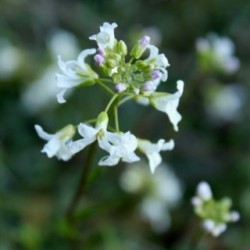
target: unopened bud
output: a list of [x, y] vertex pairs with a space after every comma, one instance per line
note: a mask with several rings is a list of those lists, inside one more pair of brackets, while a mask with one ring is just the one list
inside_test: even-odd
[[126, 90], [127, 88], [126, 84], [122, 83], [117, 83], [115, 86], [115, 90], [119, 93], [120, 93]]
[[94, 59], [97, 65], [100, 66], [104, 63], [105, 60], [103, 56], [99, 54], [96, 54], [94, 57]]
[[127, 54], [127, 47], [124, 41], [120, 40], [117, 45], [118, 50], [118, 54], [119, 53], [124, 56], [128, 55]]

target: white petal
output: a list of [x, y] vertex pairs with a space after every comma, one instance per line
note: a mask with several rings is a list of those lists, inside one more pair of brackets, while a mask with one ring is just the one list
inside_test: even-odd
[[39, 137], [47, 141], [53, 138], [54, 135], [48, 133], [44, 131], [40, 125], [35, 125], [35, 129]]
[[61, 146], [61, 143], [59, 139], [55, 136], [46, 144], [45, 145], [41, 152], [46, 153], [49, 158], [50, 158], [56, 155]]
[[65, 98], [64, 100], [64, 95], [66, 91], [66, 89], [64, 89], [60, 91], [57, 95], [57, 99], [58, 103], [62, 103], [61, 104], [66, 102]]
[[81, 136], [85, 138], [92, 139], [96, 140], [94, 139], [96, 139], [96, 135], [98, 132], [98, 130], [94, 128], [87, 124], [80, 123], [78, 126], [78, 131]]
[[107, 156], [103, 157], [99, 162], [98, 165], [103, 166], [113, 166], [118, 164], [120, 158], [116, 156], [117, 157], [113, 156]]
[[87, 146], [95, 141], [95, 139], [93, 136], [92, 138], [78, 139], [80, 140], [70, 142], [68, 145], [68, 147], [71, 153], [74, 154], [75, 154], [82, 150]]
[[202, 200], [206, 201], [211, 199], [212, 197], [212, 192], [210, 187], [208, 183], [204, 181], [202, 183], [201, 181], [198, 185], [197, 190], [197, 194]]
[[168, 115], [169, 119], [173, 125], [175, 130], [178, 131], [178, 127], [177, 125], [181, 119], [181, 115], [178, 113], [177, 108], [179, 104], [179, 100], [183, 92], [184, 84], [184, 82], [179, 80], [178, 82], [177, 80], [177, 89], [178, 91], [176, 93], [172, 94], [159, 95], [159, 93], [153, 94], [151, 95], [151, 99], [150, 99], [152, 104], [156, 109], [165, 113]]
[[73, 155], [72, 151], [70, 150], [67, 144], [62, 144], [60, 148], [56, 155], [58, 159], [61, 159], [65, 161], [68, 161]]
[[92, 55], [96, 53], [96, 49], [92, 48], [93, 49], [87, 49], [82, 51], [79, 55], [77, 59], [77, 61], [82, 68], [84, 69], [86, 66], [85, 62], [85, 58], [89, 55]]

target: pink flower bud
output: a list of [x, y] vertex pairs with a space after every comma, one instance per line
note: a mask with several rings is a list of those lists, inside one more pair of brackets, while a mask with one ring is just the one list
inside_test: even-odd
[[150, 41], [150, 37], [148, 36], [144, 36], [139, 40], [139, 44], [143, 47], [147, 47], [148, 44], [149, 46]]
[[119, 93], [120, 93], [126, 90], [127, 87], [126, 84], [122, 83], [117, 83], [115, 86], [115, 90]]
[[152, 92], [156, 90], [156, 86], [154, 82], [152, 81], [149, 81], [145, 82], [142, 86], [142, 91], [145, 92]]
[[100, 66], [104, 63], [105, 60], [103, 56], [99, 54], [96, 54], [94, 57], [94, 59], [97, 65]]

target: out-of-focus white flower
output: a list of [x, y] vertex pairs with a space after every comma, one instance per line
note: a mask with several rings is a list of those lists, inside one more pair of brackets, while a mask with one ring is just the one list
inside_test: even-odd
[[55, 97], [58, 92], [60, 89], [57, 87], [55, 79], [55, 72], [58, 68], [54, 65], [52, 66], [47, 68], [43, 73], [41, 77], [34, 81], [29, 84], [26, 89], [22, 92], [21, 101], [26, 110], [31, 114], [35, 114], [42, 110], [43, 108], [55, 106], [57, 103]]
[[49, 158], [55, 156], [59, 159], [61, 159], [65, 161], [69, 160], [73, 155], [74, 154], [70, 148], [69, 145], [75, 133], [75, 129], [73, 125], [68, 125], [54, 134], [49, 134], [44, 131], [41, 126], [37, 125], [35, 125], [35, 129], [40, 138], [44, 139], [44, 140], [48, 141], [42, 150], [43, 153], [46, 153]]
[[177, 110], [179, 103], [180, 98], [182, 95], [184, 87], [184, 82], [180, 80], [178, 81], [177, 82], [177, 92], [173, 94], [164, 93], [158, 92], [153, 93], [149, 96], [150, 100], [150, 102], [156, 109], [165, 113], [168, 115], [170, 121], [173, 125], [175, 130], [178, 131], [178, 127], [177, 125], [181, 119], [181, 116]]
[[224, 86], [219, 84], [209, 84], [209, 86], [205, 92], [206, 104], [205, 102], [207, 112], [212, 121], [216, 124], [219, 124], [225, 122], [231, 122], [236, 120], [240, 117], [242, 108], [246, 97], [243, 86], [239, 84], [232, 84]]
[[77, 60], [73, 60], [65, 62], [62, 61], [60, 56], [58, 56], [58, 62], [59, 66], [62, 71], [63, 74], [57, 74], [57, 86], [62, 89], [58, 95], [57, 94], [58, 101], [59, 103], [63, 103], [65, 102], [64, 95], [67, 89], [77, 86], [81, 84], [89, 85], [94, 83], [94, 80], [98, 78], [98, 75], [93, 71], [89, 65], [85, 63], [85, 58], [89, 55], [95, 54], [96, 50], [97, 49], [86, 49], [81, 52], [78, 57]]
[[[48, 107], [53, 107], [58, 104], [55, 98], [56, 95], [60, 90], [56, 83], [55, 77], [55, 73], [58, 69], [57, 65], [53, 63], [53, 64], [44, 69], [41, 75], [37, 77], [37, 80], [31, 82], [22, 92], [21, 101], [27, 111], [31, 114], [35, 114]], [[68, 59], [73, 58], [79, 54], [79, 46], [77, 41], [75, 37], [70, 32], [62, 30], [58, 30], [48, 38], [48, 49], [52, 55], [53, 58], [59, 54], [64, 58]]]
[[150, 171], [146, 167], [147, 164], [142, 161], [142, 162], [132, 164], [132, 166], [128, 166], [125, 171], [122, 175], [120, 181], [121, 187], [126, 191], [130, 193], [143, 195], [142, 199], [138, 207], [138, 211], [143, 218], [149, 221], [151, 225], [153, 230], [160, 233], [166, 231], [170, 225], [170, 220], [171, 222], [169, 211], [170, 209], [175, 207], [179, 202], [182, 195], [182, 191], [180, 183], [176, 176], [166, 164], [162, 164], [156, 171], [154, 175], [151, 175]]
[[149, 161], [149, 164], [151, 172], [154, 173], [156, 168], [157, 168], [162, 161], [162, 159], [160, 153], [161, 151], [172, 150], [174, 147], [174, 142], [175, 141], [171, 140], [167, 142], [166, 143], [164, 139], [157, 140], [159, 141], [156, 143], [151, 143], [151, 142], [147, 140], [137, 139], [138, 143], [138, 148], [145, 154]]
[[92, 143], [97, 140], [99, 147], [108, 152], [110, 156], [106, 156], [101, 159], [98, 164], [102, 166], [112, 166], [117, 164], [121, 160], [125, 162], [129, 162], [129, 163], [140, 160], [139, 158], [134, 152], [137, 147], [137, 142], [136, 137], [129, 132], [123, 133], [112, 133], [107, 131], [108, 119], [106, 112], [102, 112], [99, 116], [97, 124], [95, 128], [92, 127], [86, 124], [81, 124], [78, 126], [78, 130], [83, 139], [78, 140], [71, 143], [70, 146], [72, 152], [76, 153], [83, 149], [88, 145]]
[[238, 58], [234, 56], [235, 48], [234, 44], [233, 43], [229, 38], [225, 37], [220, 37], [215, 34], [209, 34], [208, 33], [207, 38], [199, 38], [196, 43], [196, 48], [198, 53], [200, 57], [200, 62], [202, 67], [209, 70], [221, 70], [227, 73], [232, 73], [236, 72], [239, 68], [240, 66], [240, 62]]
[[214, 220], [207, 220], [203, 221], [203, 227], [206, 231], [210, 233], [215, 237], [219, 236], [221, 234], [226, 231], [227, 227], [228, 226], [224, 223], [218, 223], [218, 224], [213, 221]]
[[20, 50], [16, 47], [11, 44], [9, 40], [4, 38], [0, 38], [0, 66], [1, 64], [0, 71], [0, 79], [6, 79], [12, 77], [17, 71], [21, 66], [22, 60], [22, 54]]
[[202, 220], [202, 225], [205, 230], [211, 234], [216, 237], [223, 233], [227, 228], [227, 223], [231, 222], [235, 222], [239, 220], [240, 216], [237, 211], [229, 211], [232, 204], [231, 200], [229, 198], [225, 198], [219, 201], [214, 200], [211, 189], [208, 183], [203, 181], [203, 182], [199, 183], [197, 187], [196, 195], [191, 201], [194, 207], [195, 212]]
[[79, 48], [79, 44], [75, 36], [71, 33], [65, 30], [56, 30], [48, 39], [47, 45], [49, 50], [53, 57], [53, 58], [57, 56], [57, 55], [61, 55], [61, 57], [67, 60], [71, 58], [72, 58], [76, 57], [80, 50]]
[[91, 40], [95, 40], [97, 43], [99, 48], [104, 50], [107, 48], [113, 49], [114, 45], [115, 45], [116, 41], [114, 34], [114, 30], [117, 26], [117, 24], [115, 23], [110, 24], [106, 22], [104, 22], [102, 26], [100, 28], [100, 32], [97, 34], [93, 35], [88, 38]]

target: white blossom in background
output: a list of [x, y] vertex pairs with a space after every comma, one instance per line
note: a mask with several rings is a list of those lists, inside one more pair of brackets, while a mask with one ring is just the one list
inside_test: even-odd
[[138, 163], [134, 163], [130, 166], [123, 172], [120, 180], [120, 184], [123, 190], [129, 193], [136, 195], [143, 195], [138, 205], [138, 212], [142, 218], [148, 220], [152, 228], [156, 232], [161, 233], [167, 230], [171, 223], [170, 210], [178, 205], [182, 196], [182, 190], [180, 182], [176, 176], [172, 171], [169, 166], [163, 163], [157, 168], [154, 175], [151, 175], [150, 171], [145, 167], [146, 163], [142, 162]]
[[210, 84], [206, 90], [204, 94], [205, 94], [205, 105], [206, 111], [208, 115], [212, 122], [216, 124], [220, 124], [224, 122], [230, 122], [237, 121], [241, 117], [242, 113], [242, 109], [244, 105], [246, 98], [246, 93], [242, 85], [238, 84], [234, 84], [224, 85], [218, 83], [216, 84]]
[[6, 38], [0, 37], [0, 66], [1, 64], [0, 71], [0, 79], [7, 79], [14, 76], [21, 67], [22, 65], [23, 59], [23, 55], [20, 49], [16, 47]]
[[[45, 69], [42, 75], [36, 80], [35, 80], [28, 85], [23, 91], [21, 95], [21, 102], [26, 111], [30, 114], [34, 114], [38, 113], [42, 110], [48, 108], [55, 107], [53, 106], [59, 105], [58, 104], [55, 97], [58, 92], [59, 92], [59, 88], [57, 87], [55, 77], [55, 73], [57, 69], [57, 65], [52, 65]], [[37, 96], [36, 93], [40, 93]]]
[[50, 134], [44, 131], [41, 126], [37, 125], [35, 125], [35, 129], [39, 137], [47, 141], [48, 141], [43, 148], [41, 152], [46, 153], [49, 158], [56, 156], [59, 160], [61, 159], [65, 161], [69, 160], [73, 155], [74, 154], [72, 150], [70, 149], [69, 145], [75, 133], [75, 129], [73, 125], [68, 125], [60, 130], [54, 134]]
[[196, 48], [200, 61], [201, 67], [207, 70], [216, 70], [223, 71], [226, 73], [233, 73], [238, 70], [240, 66], [240, 62], [238, 58], [234, 55], [235, 51], [235, 47], [233, 42], [227, 37], [220, 37], [213, 33], [209, 33], [206, 38], [201, 38], [197, 39], [196, 44]]
[[59, 55], [63, 58], [67, 60], [71, 60], [69, 59], [74, 58], [79, 54], [80, 49], [78, 40], [77, 39], [71, 32], [64, 30], [59, 29], [61, 30], [56, 30], [53, 34], [48, 37], [47, 42], [47, 46], [52, 57], [55, 58]]
[[227, 224], [231, 222], [235, 222], [239, 220], [240, 216], [237, 211], [230, 211], [232, 204], [231, 200], [228, 198], [224, 198], [218, 201], [214, 200], [212, 192], [210, 187], [207, 182], [203, 181], [198, 184], [196, 192], [196, 196], [193, 197], [191, 201], [194, 208], [195, 213], [202, 219], [202, 226], [204, 229], [215, 237], [216, 237], [223, 233], [227, 228]]
[[[76, 57], [80, 50], [78, 42], [75, 36], [71, 33], [67, 31], [63, 30], [56, 30], [48, 39], [47, 46], [51, 56], [53, 58], [53, 63], [46, 67], [39, 77], [37, 79], [27, 84], [27, 86], [22, 92], [21, 98], [21, 102], [24, 107], [29, 114], [35, 114], [40, 112], [45, 109], [54, 107], [58, 105], [57, 101], [55, 97], [60, 90], [56, 83], [55, 73], [58, 69], [57, 65], [54, 60], [59, 53], [63, 58], [68, 59]], [[36, 94], [39, 93], [39, 95]]]

